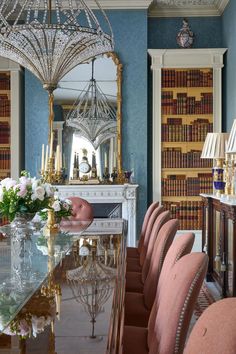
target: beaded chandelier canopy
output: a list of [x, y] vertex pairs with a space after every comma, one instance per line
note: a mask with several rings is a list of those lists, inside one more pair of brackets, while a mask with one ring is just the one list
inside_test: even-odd
[[37, 76], [47, 90], [52, 91], [56, 88], [59, 80], [75, 66], [105, 52], [113, 50], [113, 37], [110, 24], [104, 12], [101, 8], [96, 0], [93, 1], [102, 14], [107, 33], [103, 30], [94, 13], [86, 4], [85, 0], [69, 0], [65, 1], [59, 0], [2, 0], [0, 3], [0, 56], [8, 58], [20, 64]]

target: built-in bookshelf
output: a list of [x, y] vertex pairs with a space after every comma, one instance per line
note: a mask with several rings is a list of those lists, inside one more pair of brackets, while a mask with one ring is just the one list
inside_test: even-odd
[[[213, 70], [209, 68], [196, 69], [192, 68], [184, 69], [163, 69], [162, 72], [161, 107], [161, 167], [162, 165], [161, 178], [162, 201], [166, 210], [170, 210], [172, 217], [177, 217], [180, 221], [180, 229], [201, 229], [201, 202], [200, 193], [212, 194], [212, 174], [211, 172], [212, 160], [201, 159], [202, 149], [207, 133], [213, 131]], [[176, 173], [173, 169], [177, 169]]]
[[[10, 125], [11, 113], [10, 108], [11, 110], [11, 103], [10, 96], [11, 94], [10, 71], [3, 72], [3, 70], [0, 74], [0, 180], [6, 177], [10, 177], [11, 163], [10, 165], [11, 155], [10, 145], [11, 141], [11, 130]], [[0, 224], [2, 221], [0, 218]]]
[[153, 49], [148, 51], [152, 59], [151, 66], [153, 73], [153, 183], [153, 200], [160, 200], [165, 208], [171, 212], [172, 217], [180, 219], [180, 230], [200, 230], [202, 226], [202, 219], [201, 212], [202, 204], [199, 193], [212, 193], [212, 161], [200, 158], [204, 141], [208, 132], [221, 131], [221, 72], [223, 65], [223, 55], [226, 49], [190, 49], [186, 51], [176, 49]]
[[[22, 149], [21, 138], [21, 127], [22, 123], [20, 118], [21, 114], [21, 84], [22, 70], [19, 65], [5, 58], [0, 57], [0, 62], [0, 180], [1, 180], [7, 177], [18, 178], [21, 168], [21, 153]], [[8, 220], [0, 216], [0, 226], [8, 222]]]

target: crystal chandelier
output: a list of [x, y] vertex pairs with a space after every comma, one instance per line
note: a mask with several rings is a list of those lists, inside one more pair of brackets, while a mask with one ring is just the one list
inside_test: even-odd
[[67, 280], [70, 286], [76, 301], [82, 304], [87, 313], [90, 315], [92, 326], [92, 332], [90, 338], [96, 338], [95, 331], [96, 316], [102, 311], [103, 306], [107, 301], [111, 295], [113, 290], [114, 285], [113, 281], [116, 275], [116, 269], [113, 269], [103, 264], [100, 257], [97, 256], [97, 240], [93, 240], [92, 252], [87, 258], [86, 262], [81, 266], [72, 270], [67, 271]]
[[103, 30], [94, 13], [88, 6], [84, 0], [69, 0], [65, 1], [61, 0], [2, 0], [0, 3], [0, 56], [8, 58], [16, 62], [29, 70], [42, 82], [43, 86], [49, 93], [49, 137], [52, 130], [52, 124], [54, 116], [53, 109], [53, 92], [56, 88], [59, 81], [62, 77], [78, 64], [85, 62], [96, 56], [113, 50], [113, 36], [111, 27], [108, 18], [96, 0], [94, 0], [95, 7], [102, 13], [106, 30]]
[[66, 125], [74, 128], [79, 135], [90, 141], [94, 148], [97, 149], [101, 143], [108, 139], [116, 136], [117, 125], [116, 116], [116, 110], [111, 104], [106, 96], [102, 91], [94, 77], [94, 64], [95, 60], [93, 58], [92, 65], [92, 76], [89, 83], [74, 103], [72, 108], [67, 115], [66, 120]]

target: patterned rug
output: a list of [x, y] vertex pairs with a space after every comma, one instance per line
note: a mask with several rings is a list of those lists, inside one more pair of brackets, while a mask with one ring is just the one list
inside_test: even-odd
[[196, 321], [208, 306], [215, 302], [215, 300], [213, 296], [205, 283], [203, 283], [203, 284], [198, 297], [194, 312], [195, 317]]

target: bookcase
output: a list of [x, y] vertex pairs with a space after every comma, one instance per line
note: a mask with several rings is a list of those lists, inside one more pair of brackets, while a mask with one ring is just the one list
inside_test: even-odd
[[219, 49], [157, 50], [148, 50], [152, 60], [151, 67], [153, 74], [153, 193], [153, 200], [161, 201], [165, 208], [171, 211], [172, 217], [177, 217], [180, 221], [180, 230], [200, 230], [202, 226], [202, 202], [199, 193], [212, 193], [212, 187], [211, 160], [204, 160], [200, 158], [204, 141], [207, 133], [214, 131], [221, 131], [221, 70], [223, 66], [223, 55], [226, 49]]
[[[19, 65], [5, 58], [0, 57], [0, 180], [7, 177], [18, 178], [21, 168], [23, 148], [21, 139], [22, 137], [22, 130], [21, 130], [23, 123], [21, 120], [21, 104], [22, 100], [21, 96], [22, 88], [22, 71]], [[0, 217], [0, 225], [7, 221]]]

